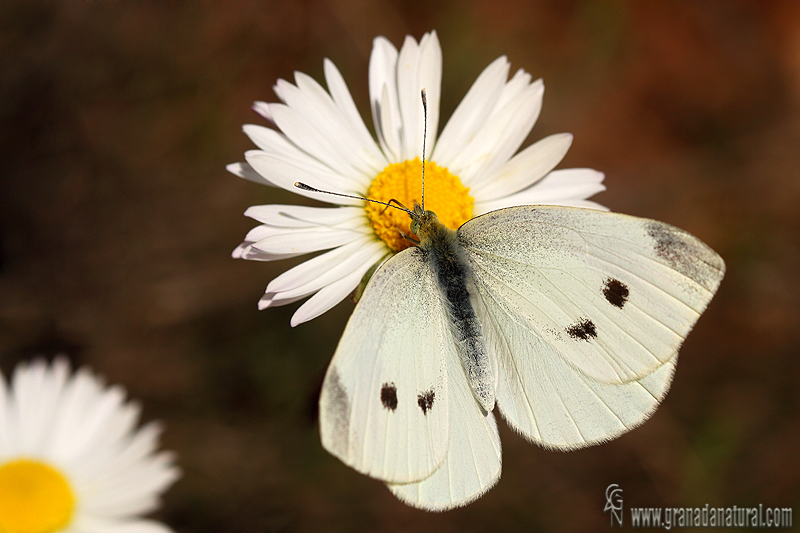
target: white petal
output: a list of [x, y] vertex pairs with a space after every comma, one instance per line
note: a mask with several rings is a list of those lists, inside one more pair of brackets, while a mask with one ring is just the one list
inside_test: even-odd
[[[413, 38], [407, 35], [401, 48], [397, 62], [397, 101], [400, 114], [400, 143], [401, 147], [400, 156], [401, 161], [411, 159], [421, 152], [423, 112], [420, 93], [422, 87], [418, 86], [417, 65], [419, 58], [419, 46]], [[416, 151], [412, 148], [416, 146]]]
[[[243, 126], [243, 131], [260, 150], [245, 152], [257, 154], [261, 153], [273, 156], [305, 170], [310, 175], [320, 174], [334, 177], [337, 183], [351, 181], [351, 177], [346, 177], [336, 173], [327, 165], [299, 148], [278, 131], [258, 125], [247, 124]], [[303, 178], [303, 174], [298, 177]]]
[[275, 185], [255, 171], [250, 165], [244, 162], [238, 162], [226, 165], [226, 170], [239, 177], [259, 184], [275, 187]]
[[260, 225], [251, 229], [245, 236], [245, 242], [249, 242], [251, 246], [263, 239], [285, 231], [285, 228], [279, 228], [269, 225]]
[[269, 204], [252, 206], [245, 211], [245, 216], [252, 218], [262, 223], [277, 227], [306, 227], [329, 226], [345, 223], [354, 220], [358, 220], [360, 224], [364, 224], [365, 211], [361, 208], [353, 207], [345, 207], [323, 208], [294, 205]]
[[150, 422], [135, 433], [124, 440], [118, 448], [115, 454], [113, 464], [108, 465], [100, 474], [105, 478], [112, 478], [129, 469], [135, 469], [140, 462], [145, 460], [149, 460], [151, 456], [158, 448], [158, 442], [162, 429], [161, 425], [156, 422]]
[[593, 169], [585, 168], [572, 168], [564, 169], [554, 170], [534, 185], [537, 191], [544, 194], [546, 190], [548, 194], [555, 193], [568, 197], [578, 197], [587, 198], [592, 195], [607, 189], [602, 183], [605, 177], [604, 173]]
[[349, 275], [325, 287], [319, 291], [301, 306], [298, 309], [293, 316], [290, 323], [292, 327], [317, 317], [329, 310], [345, 298], [354, 291], [361, 281], [364, 275], [372, 266], [372, 264], [366, 264]]
[[593, 201], [585, 200], [568, 200], [562, 203], [557, 203], [554, 205], [563, 205], [582, 208], [602, 210], [603, 211], [609, 211], [609, 208], [603, 205]]
[[94, 422], [93, 415], [106, 413], [120, 401], [121, 391], [119, 387], [109, 390], [110, 394], [105, 394], [101, 382], [87, 369], [81, 368], [67, 384], [61, 397], [58, 416], [53, 422], [53, 440], [51, 456], [56, 460], [67, 463], [74, 463], [83, 450], [87, 442], [87, 436]]
[[567, 133], [550, 135], [538, 141], [513, 157], [496, 171], [486, 178], [474, 181], [471, 187], [471, 194], [482, 201], [487, 201], [499, 199], [524, 189], [541, 179], [559, 163], [567, 152], [572, 142], [572, 135]]
[[482, 175], [490, 174], [511, 158], [529, 133], [540, 113], [544, 88], [540, 80], [515, 96], [503, 108], [493, 111], [476, 136], [464, 146], [463, 150], [448, 168], [452, 172], [460, 177], [465, 186], [469, 186]]
[[250, 241], [245, 241], [235, 248], [231, 255], [235, 259], [240, 259], [260, 261], [270, 261], [281, 260], [295, 257], [302, 254], [272, 254], [258, 250], [253, 247], [254, 242]]
[[270, 307], [276, 307], [286, 305], [306, 298], [310, 293], [283, 299], [279, 298], [280, 295], [276, 295], [271, 293], [265, 293], [259, 301], [258, 304], [258, 309], [263, 310]]
[[311, 155], [297, 147], [282, 134], [274, 129], [252, 124], [245, 124], [242, 128], [244, 132], [259, 149], [270, 154], [283, 156], [287, 160], [295, 161], [324, 170], [330, 170], [329, 167]]
[[261, 101], [257, 101], [253, 103], [252, 109], [260, 115], [271, 122], [274, 122], [269, 108], [269, 104], [265, 102]]
[[338, 173], [347, 176], [358, 184], [364, 180], [365, 174], [358, 176], [362, 171], [354, 167], [331, 138], [324, 133], [326, 127], [319, 127], [318, 123], [311, 120], [304, 114], [296, 109], [283, 104], [270, 104], [270, 111], [276, 124], [289, 140], [303, 150], [325, 164]]
[[96, 481], [115, 468], [120, 448], [128, 441], [138, 421], [141, 409], [137, 403], [130, 402], [115, 405], [100, 398], [95, 403], [109, 406], [109, 415], [95, 409], [87, 412], [87, 418], [96, 420], [96, 426], [92, 426], [85, 421], [81, 426], [88, 432], [92, 431], [92, 437], [79, 447], [75, 446], [69, 457], [62, 456], [60, 450], [53, 450], [52, 455], [70, 466], [71, 472], [75, 475], [79, 475]]
[[274, 129], [254, 124], [246, 124], [242, 126], [242, 130], [259, 149], [270, 154], [280, 154], [285, 156], [289, 159], [309, 159], [308, 164], [316, 164], [322, 168], [328, 168], [317, 159], [300, 149], [282, 134]]
[[251, 247], [252, 242], [245, 241], [240, 244], [235, 248], [231, 254], [232, 258], [239, 259], [243, 258], [244, 254], [246, 253], [247, 249]]
[[274, 284], [277, 278], [268, 286], [267, 291], [276, 293], [276, 297], [283, 299], [301, 295], [305, 295], [314, 292], [341, 279], [354, 271], [359, 270], [365, 265], [373, 265], [387, 253], [387, 247], [380, 241], [375, 240], [366, 245], [362, 242], [356, 242], [358, 246], [348, 245], [349, 257], [335, 264], [328, 263], [326, 270], [320, 270], [319, 264], [313, 265], [307, 269], [313, 273], [299, 282], [296, 277], [291, 284], [285, 282]]
[[12, 384], [12, 394], [18, 420], [18, 447], [34, 455], [39, 455], [45, 453], [50, 430], [59, 401], [63, 380], [58, 383], [43, 359], [38, 359], [27, 365], [19, 365], [14, 374]]
[[377, 158], [380, 169], [384, 168], [388, 163], [366, 126], [356, 106], [341, 74], [332, 61], [325, 59], [324, 64], [325, 79], [332, 98], [340, 110], [344, 119], [349, 123], [352, 130], [359, 137], [361, 150], [368, 150], [371, 157]]
[[121, 517], [149, 512], [157, 507], [159, 493], [167, 486], [173, 483], [179, 476], [179, 471], [170, 466], [173, 459], [171, 454], [161, 453], [155, 456], [151, 455], [145, 460], [137, 462], [136, 467], [118, 471], [112, 476], [108, 476], [92, 484], [92, 492], [86, 494], [84, 505], [87, 513], [109, 517]]
[[[420, 42], [419, 85], [426, 90], [427, 106], [427, 136], [426, 159], [430, 154], [437, 141], [440, 112], [442, 68], [442, 53], [436, 30], [423, 36]], [[422, 155], [422, 148], [418, 147], [420, 158]]]
[[363, 200], [354, 199], [327, 194], [308, 191], [294, 186], [296, 182], [301, 181], [313, 187], [343, 194], [359, 195], [360, 190], [357, 184], [350, 179], [333, 171], [324, 172], [312, 166], [305, 166], [297, 161], [288, 161], [280, 156], [270, 154], [260, 151], [248, 151], [245, 155], [246, 160], [258, 173], [263, 175], [266, 179], [280, 187], [297, 194], [327, 203], [332, 203], [342, 205], [363, 205]]
[[438, 118], [441, 81], [441, 50], [436, 33], [432, 32], [423, 36], [419, 45], [412, 37], [407, 36], [398, 56], [397, 65], [397, 96], [401, 119], [401, 160], [409, 160], [422, 155], [422, 145], [424, 129], [424, 114], [421, 99], [421, 89], [426, 88], [428, 103], [428, 135], [432, 146], [435, 142], [435, 133], [438, 126]]
[[585, 199], [606, 189], [602, 182], [604, 177], [603, 173], [591, 169], [578, 168], [556, 170], [551, 172], [541, 180], [530, 187], [513, 195], [487, 202], [476, 202], [475, 207], [476, 215], [509, 206], [538, 204], [545, 205], [560, 205], [608, 210], [603, 206]]
[[369, 85], [370, 101], [375, 128], [380, 145], [388, 160], [398, 163], [401, 152], [401, 141], [399, 129], [401, 121], [396, 92], [397, 84], [397, 66], [398, 52], [392, 43], [383, 37], [376, 37], [373, 42], [373, 49], [370, 57], [369, 68]]
[[11, 424], [10, 415], [10, 404], [9, 393], [5, 378], [0, 371], [0, 462], [11, 455], [11, 435], [17, 433], [15, 424]]
[[376, 101], [373, 110], [373, 115], [381, 133], [379, 139], [387, 160], [398, 162], [402, 161], [402, 151], [401, 130], [402, 126], [401, 119], [398, 112], [393, 108], [397, 107], [393, 101], [392, 90], [388, 85], [384, 85], [380, 94], [380, 99]]
[[[531, 75], [526, 72], [522, 69], [519, 69], [509, 81], [504, 85], [499, 98], [494, 108], [494, 111], [501, 110], [517, 96], [526, 90], [531, 84]], [[543, 81], [540, 79], [534, 83], [543, 85]]]
[[[373, 231], [366, 221], [366, 217], [362, 216], [354, 218], [349, 218], [337, 224], [316, 225], [304, 224], [277, 226], [262, 224], [251, 229], [245, 237], [244, 243], [240, 244], [234, 251], [240, 258], [250, 253], [248, 246], [272, 255], [289, 254], [295, 255], [299, 252], [268, 247], [274, 242], [270, 239], [278, 238], [277, 242], [283, 242], [283, 238], [293, 239], [302, 239], [305, 234], [317, 232], [321, 235], [327, 235], [336, 240], [352, 235], [353, 239], [347, 240], [349, 241], [364, 235], [373, 235]], [[277, 258], [264, 257], [259, 259], [269, 261]]]
[[251, 242], [258, 248], [263, 250], [257, 243], [264, 239], [275, 236], [291, 234], [294, 232], [303, 232], [316, 229], [323, 231], [339, 230], [340, 231], [353, 231], [359, 234], [367, 234], [372, 232], [371, 228], [367, 225], [366, 216], [362, 216], [353, 218], [349, 217], [337, 224], [328, 224], [324, 225], [306, 224], [275, 226], [276, 225], [263, 224], [255, 227], [249, 231], [245, 238], [245, 242]]
[[[295, 72], [295, 83], [303, 97], [302, 105], [315, 109], [319, 113], [324, 113], [336, 126], [340, 136], [345, 133], [353, 143], [363, 142], [373, 149], [373, 154], [380, 155], [379, 149], [368, 132], [350, 96], [348, 103], [349, 92], [340, 73], [338, 78], [342, 85], [337, 88], [348, 96], [339, 93], [338, 97], [345, 100], [343, 107], [313, 78], [301, 72]], [[336, 79], [334, 72], [338, 73], [334, 66], [332, 71], [327, 67], [330, 74]], [[310, 118], [319, 119], [313, 116]]]
[[118, 415], [125, 399], [125, 394], [122, 388], [117, 385], [100, 394], [87, 394], [85, 403], [82, 412], [73, 418], [74, 427], [70, 428], [63, 427], [59, 440], [69, 441], [69, 455], [63, 454], [62, 449], [54, 449], [53, 453], [60, 461], [76, 463], [81, 460], [85, 460], [91, 456], [88, 452], [102, 442], [106, 436], [106, 431], [114, 418]]
[[[386, 254], [386, 247], [382, 242], [370, 237], [366, 237], [337, 248], [308, 260], [283, 273], [271, 281], [267, 288], [267, 293], [284, 293], [300, 287], [308, 286], [310, 282], [326, 276], [329, 272], [342, 269], [345, 264], [344, 272], [348, 273], [367, 260], [375, 253], [381, 252]], [[333, 280], [340, 279], [342, 275], [331, 278]]]
[[506, 80], [510, 66], [505, 56], [501, 56], [495, 60], [483, 70], [460, 103], [445, 126], [431, 155], [431, 159], [443, 166], [450, 167], [454, 159], [460, 154], [463, 149], [480, 130], [499, 98]]
[[303, 254], [332, 248], [346, 244], [359, 238], [365, 233], [353, 230], [322, 228], [315, 228], [308, 230], [294, 230], [284, 231], [263, 239], [253, 244], [253, 247], [266, 252], [276, 254]]
[[536, 203], [542, 203], [546, 201], [554, 201], [560, 199], [575, 199], [582, 200], [607, 189], [602, 182], [605, 176], [602, 172], [587, 168], [558, 169], [551, 172], [532, 187], [521, 193], [528, 191], [532, 198], [541, 199]]
[[366, 177], [374, 175], [383, 168], [385, 159], [372, 139], [367, 139], [366, 143], [358, 131], [351, 126], [351, 122], [346, 115], [342, 113], [329, 94], [311, 76], [298, 72], [295, 75], [296, 87], [283, 80], [280, 80], [283, 98], [289, 107], [298, 112], [309, 124], [313, 124], [321, 136], [329, 141], [334, 151], [344, 159], [351, 168], [359, 170]]

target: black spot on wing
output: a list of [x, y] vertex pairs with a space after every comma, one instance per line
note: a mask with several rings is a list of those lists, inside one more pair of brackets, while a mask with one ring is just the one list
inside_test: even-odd
[[582, 319], [577, 323], [566, 328], [566, 331], [573, 339], [589, 341], [589, 340], [597, 337], [597, 332], [595, 324], [590, 319]]
[[435, 391], [432, 389], [426, 392], [418, 394], [418, 404], [422, 411], [425, 416], [427, 413], [432, 407], [434, 402], [435, 395]]
[[607, 278], [605, 281], [605, 286], [603, 290], [603, 294], [608, 302], [612, 305], [621, 309], [627, 301], [629, 294], [629, 290], [627, 286], [618, 280], [613, 278]]
[[381, 402], [384, 407], [392, 411], [396, 410], [398, 402], [397, 397], [397, 389], [394, 383], [384, 383], [381, 389]]
[[323, 383], [323, 389], [328, 398], [325, 415], [333, 428], [332, 436], [333, 440], [331, 444], [332, 448], [341, 453], [347, 450], [349, 435], [349, 423], [350, 407], [348, 395], [342, 384], [336, 368], [333, 367]]

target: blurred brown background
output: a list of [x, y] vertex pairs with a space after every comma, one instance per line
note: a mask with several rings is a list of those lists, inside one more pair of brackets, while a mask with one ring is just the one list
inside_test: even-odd
[[[17, 362], [37, 354], [68, 353], [76, 365], [87, 364], [143, 402], [145, 419], [165, 422], [164, 447], [177, 451], [184, 476], [167, 494], [158, 517], [179, 531], [234, 532], [345, 530], [415, 531], [492, 530], [568, 531], [609, 529], [604, 492], [611, 482], [623, 487], [626, 509], [631, 506], [790, 506], [800, 511], [800, 396], [797, 383], [800, 376], [800, 250], [800, 3], [789, 1], [664, 2], [479, 0], [439, 2], [423, 1], [309, 0], [294, 2], [47, 2], [19, 0], [0, 5], [0, 367], [7, 376]], [[613, 210], [668, 221], [697, 235], [725, 257], [729, 270], [718, 294], [684, 346], [672, 390], [649, 423], [611, 443], [568, 454], [547, 451], [526, 442], [503, 426], [504, 472], [499, 484], [482, 499], [463, 509], [432, 515], [403, 506], [380, 484], [349, 469], [321, 449], [314, 405], [320, 382], [352, 306], [349, 302], [309, 323], [290, 329], [289, 318], [296, 305], [258, 313], [255, 306], [268, 281], [292, 264], [234, 261], [229, 254], [255, 224], [241, 215], [250, 204], [294, 202], [298, 197], [237, 179], [223, 168], [253, 146], [240, 130], [243, 123], [264, 123], [249, 107], [255, 99], [274, 101], [271, 84], [300, 70], [322, 81], [322, 59], [329, 56], [341, 69], [363, 114], [367, 109], [367, 65], [373, 37], [384, 34], [399, 46], [407, 32], [417, 37], [436, 28], [444, 50], [443, 123], [481, 70], [500, 54], [546, 82], [545, 107], [530, 139], [567, 130], [576, 138], [561, 168], [587, 166], [606, 172], [608, 191], [595, 198]]]

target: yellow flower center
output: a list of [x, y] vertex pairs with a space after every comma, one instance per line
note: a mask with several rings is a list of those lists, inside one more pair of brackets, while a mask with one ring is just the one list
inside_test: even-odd
[[[452, 229], [456, 229], [472, 217], [474, 200], [469, 194], [469, 189], [463, 186], [458, 177], [450, 173], [447, 168], [442, 167], [431, 161], [426, 161], [425, 170], [425, 209], [435, 212], [440, 222]], [[368, 198], [385, 202], [396, 200], [408, 208], [413, 210], [415, 201], [421, 204], [422, 164], [419, 158], [389, 165], [375, 177], [367, 193]], [[403, 238], [402, 234], [412, 235], [408, 213], [369, 202], [366, 207], [367, 215], [378, 237], [385, 242], [395, 252], [408, 248], [413, 243]]]
[[18, 459], [0, 465], [0, 533], [49, 533], [62, 530], [69, 524], [75, 509], [76, 499], [69, 483], [63, 474], [51, 466], [35, 460], [25, 459]]

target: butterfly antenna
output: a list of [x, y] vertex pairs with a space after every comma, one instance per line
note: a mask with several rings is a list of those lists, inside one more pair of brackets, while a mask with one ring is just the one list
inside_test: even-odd
[[425, 211], [425, 170], [426, 148], [427, 124], [427, 106], [426, 91], [423, 87], [421, 91], [421, 97], [423, 108], [424, 121], [423, 138], [422, 161], [422, 210]]
[[[358, 196], [339, 193], [318, 189], [301, 182], [295, 182], [294, 186], [302, 190], [313, 192], [333, 195], [343, 197], [361, 200], [375, 203], [401, 210], [413, 216], [413, 212], [395, 200], [392, 200], [388, 203], [376, 200]], [[396, 203], [397, 205], [392, 205], [392, 201]]]

